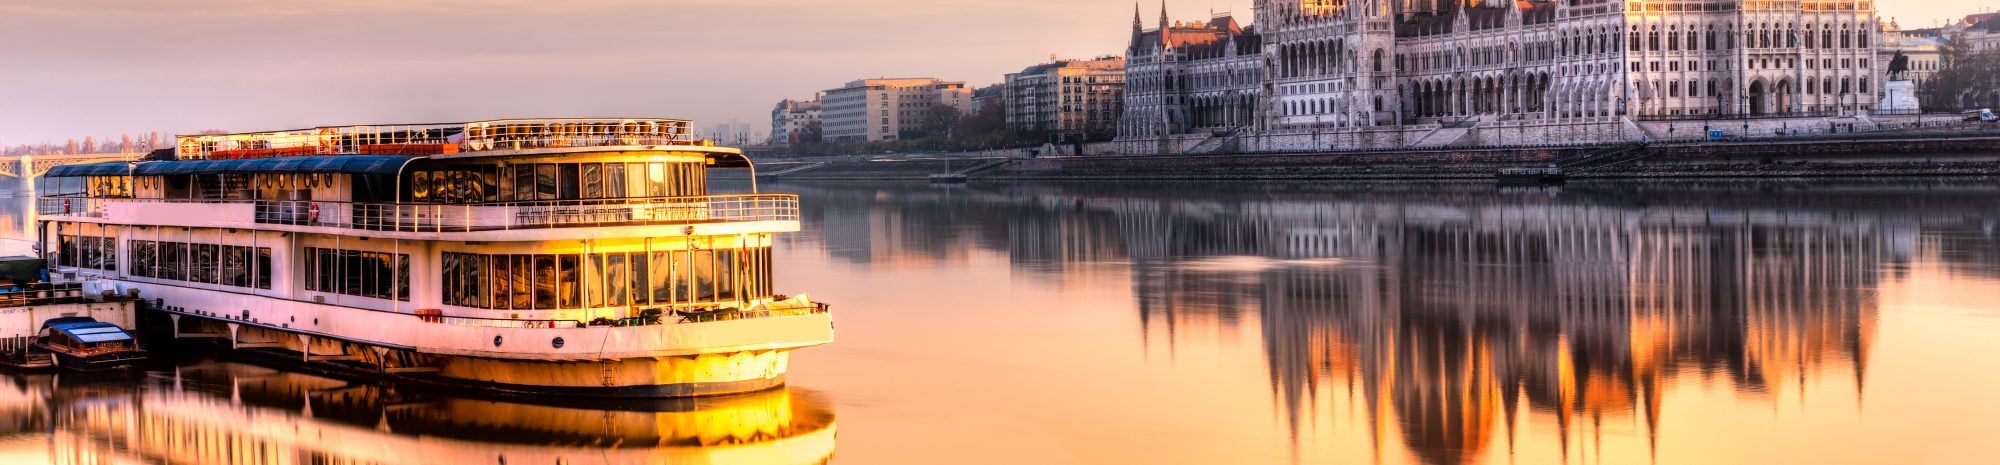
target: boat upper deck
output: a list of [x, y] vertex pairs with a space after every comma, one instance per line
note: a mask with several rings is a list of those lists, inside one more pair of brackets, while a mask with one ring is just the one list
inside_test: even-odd
[[445, 233], [463, 240], [549, 239], [598, 236], [608, 231], [525, 234], [521, 231], [687, 225], [686, 235], [797, 231], [797, 196], [782, 194], [711, 195], [708, 190], [708, 168], [755, 168], [739, 151], [692, 139], [687, 121], [662, 119], [524, 119], [445, 124], [349, 126], [266, 132], [179, 137], [174, 159], [62, 166], [50, 171], [40, 186], [38, 212], [48, 218], [123, 224], [200, 227], [266, 225], [265, 229], [309, 232], [322, 228], [400, 233], [399, 238], [436, 239]]
[[550, 118], [546, 119], [511, 119], [453, 123], [334, 126], [279, 131], [185, 136], [177, 137], [176, 156], [182, 160], [294, 157], [316, 155], [416, 155], [463, 156], [495, 155], [524, 150], [625, 146], [706, 146], [692, 134], [692, 121], [654, 118]]

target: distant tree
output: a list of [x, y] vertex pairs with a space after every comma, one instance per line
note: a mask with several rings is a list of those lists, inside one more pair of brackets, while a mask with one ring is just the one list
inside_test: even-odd
[[69, 139], [64, 154], [78, 154], [79, 145], [75, 139]]
[[121, 153], [130, 153], [134, 151], [133, 140], [129, 134], [121, 134], [118, 150]]
[[957, 137], [956, 130], [964, 113], [958, 107], [942, 104], [934, 104], [929, 110], [927, 118], [923, 122], [923, 128], [928, 138], [943, 140], [951, 140]]
[[81, 152], [77, 153], [94, 153], [98, 151], [93, 137], [87, 135], [81, 147]]

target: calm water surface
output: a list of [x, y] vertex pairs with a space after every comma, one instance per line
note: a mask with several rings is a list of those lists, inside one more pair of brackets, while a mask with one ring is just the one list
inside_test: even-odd
[[[0, 385], [0, 463], [809, 463], [870, 464], [962, 463], [1407, 464], [1997, 463], [2000, 456], [2000, 193], [2000, 180], [1940, 181], [1580, 183], [1558, 190], [1501, 190], [1485, 184], [977, 184], [949, 187], [891, 183], [767, 184], [764, 189], [803, 193], [806, 229], [780, 243], [779, 288], [834, 303], [839, 341], [793, 354], [789, 390], [698, 401], [544, 406], [412, 393], [258, 366], [190, 358], [130, 378], [14, 377]], [[12, 205], [0, 231], [23, 238], [20, 206]]]

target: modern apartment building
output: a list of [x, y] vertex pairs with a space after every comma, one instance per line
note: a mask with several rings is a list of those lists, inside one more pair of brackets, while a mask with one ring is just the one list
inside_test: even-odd
[[836, 142], [870, 142], [920, 138], [926, 135], [926, 125], [934, 105], [944, 105], [964, 111], [970, 108], [972, 90], [963, 82], [952, 82], [931, 78], [858, 79], [842, 87], [824, 91], [821, 112], [823, 139]]
[[1110, 139], [1116, 135], [1118, 119], [1124, 104], [1125, 72], [1126, 60], [1121, 57], [1103, 57], [1089, 60], [1060, 60], [1030, 67], [1006, 76], [1004, 95], [1007, 123], [1016, 133], [1038, 138], [1045, 137], [1052, 142], [1081, 142]]

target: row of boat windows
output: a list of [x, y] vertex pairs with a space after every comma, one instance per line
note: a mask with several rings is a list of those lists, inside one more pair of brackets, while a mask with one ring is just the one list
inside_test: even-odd
[[534, 201], [700, 196], [706, 193], [705, 166], [693, 163], [564, 163], [520, 164], [506, 167], [488, 166], [456, 167], [444, 170], [420, 170], [413, 173], [410, 183], [411, 199], [417, 202], [460, 204], [489, 202]]
[[686, 304], [720, 303], [764, 298], [772, 295], [771, 248], [765, 247], [733, 249], [586, 254], [489, 255], [456, 253], [443, 253], [444, 305], [490, 309], [543, 310]]
[[116, 271], [118, 262], [115, 238], [105, 237], [70, 235], [60, 235], [58, 241], [57, 266], [94, 269], [108, 271]]
[[409, 280], [409, 254], [395, 254], [379, 252], [306, 247], [304, 251], [305, 273], [304, 279], [306, 290], [311, 291], [388, 300], [410, 301]]
[[129, 242], [131, 276], [269, 290], [272, 285], [272, 249], [268, 247], [252, 247], [211, 244], [134, 240]]

